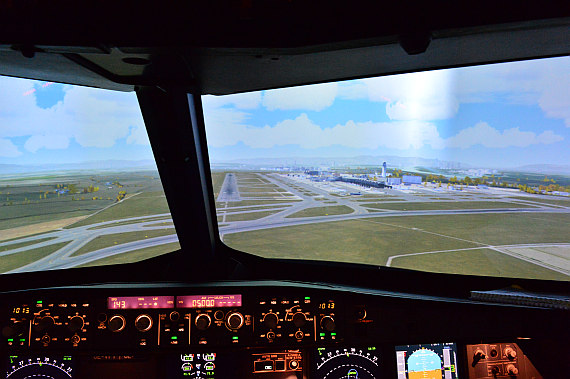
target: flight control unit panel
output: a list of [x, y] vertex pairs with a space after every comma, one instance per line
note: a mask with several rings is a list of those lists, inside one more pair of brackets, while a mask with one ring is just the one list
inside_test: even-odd
[[[286, 287], [229, 287], [158, 290], [55, 290], [3, 296], [2, 304], [1, 377], [16, 379], [38, 377], [65, 378], [228, 378], [292, 379], [296, 378], [357, 379], [393, 377], [399, 379], [430, 378], [455, 379], [464, 376], [472, 378], [525, 378], [529, 372], [539, 377], [517, 343], [506, 341], [478, 344], [461, 343], [427, 331], [418, 331], [415, 336], [403, 335], [403, 326], [409, 327], [411, 316], [400, 300], [387, 298], [379, 304], [367, 300], [369, 296], [355, 296], [348, 293], [290, 286]], [[415, 311], [421, 312], [425, 302], [419, 303]]]

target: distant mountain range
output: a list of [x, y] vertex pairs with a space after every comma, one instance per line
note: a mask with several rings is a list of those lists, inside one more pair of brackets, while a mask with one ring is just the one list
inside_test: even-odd
[[276, 158], [262, 158], [238, 159], [221, 162], [214, 162], [213, 166], [236, 165], [242, 165], [271, 168], [296, 166], [311, 167], [327, 166], [328, 167], [340, 167], [347, 166], [351, 167], [362, 166], [381, 166], [385, 161], [388, 167], [393, 168], [408, 168], [421, 166], [425, 167], [444, 168], [462, 169], [471, 168], [471, 166], [462, 162], [448, 161], [443, 161], [436, 159], [429, 159], [417, 157], [383, 156], [378, 156], [363, 155], [351, 157], [298, 157]]
[[0, 175], [23, 174], [43, 172], [72, 171], [83, 171], [87, 170], [92, 171], [96, 170], [107, 171], [117, 170], [126, 171], [145, 169], [156, 169], [156, 163], [152, 160], [139, 160], [135, 161], [125, 160], [106, 160], [102, 161], [92, 161], [79, 163], [59, 164], [29, 165], [0, 164]]
[[515, 171], [535, 173], [544, 174], [548, 174], [552, 175], [555, 174], [560, 174], [564, 175], [565, 174], [570, 175], [570, 165], [563, 165], [541, 164], [535, 164], [533, 165], [526, 165], [517, 167], [511, 170]]

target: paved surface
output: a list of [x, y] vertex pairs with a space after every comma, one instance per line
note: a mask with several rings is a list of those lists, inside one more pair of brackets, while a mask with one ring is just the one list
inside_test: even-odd
[[[238, 172], [226, 175], [217, 199], [221, 238], [227, 234], [290, 226], [356, 219], [379, 219], [387, 217], [398, 217], [465, 214], [570, 213], [570, 208], [562, 205], [537, 203], [541, 196], [525, 194], [519, 191], [490, 188], [484, 190], [470, 188], [459, 191], [450, 188], [415, 186], [390, 189], [365, 189], [357, 185], [339, 182], [313, 182], [302, 176], [291, 176], [279, 174], [250, 174], [243, 178]], [[0, 253], [0, 257], [64, 242], [69, 244], [46, 257], [10, 272], [19, 272], [73, 267], [116, 255], [178, 241], [175, 234], [166, 236], [145, 239], [104, 248], [77, 256], [71, 256], [98, 236], [112, 234], [167, 229], [174, 230], [172, 225], [159, 225], [163, 222], [171, 222], [169, 213], [102, 222], [80, 227], [61, 229], [35, 236], [0, 243], [0, 247], [27, 242], [39, 242]], [[569, 275], [567, 254], [570, 244], [550, 244], [493, 246], [482, 244], [474, 249], [487, 248]], [[475, 209], [420, 210], [410, 211], [366, 208], [367, 203], [386, 204], [404, 203], [455, 202], [459, 201], [508, 202], [509, 208]], [[353, 210], [349, 214], [308, 217], [293, 217], [298, 211], [325, 206], [345, 206]], [[242, 215], [243, 221], [227, 221], [230, 215]], [[391, 265], [393, 260], [409, 254], [391, 256], [386, 265]], [[414, 254], [434, 254], [447, 251], [428, 251]], [[557, 255], [548, 249], [561, 249]], [[116, 222], [129, 223], [115, 226]], [[513, 199], [514, 195], [525, 199]], [[48, 237], [53, 239], [41, 242]]]
[[237, 184], [236, 177], [232, 172], [226, 175], [219, 194], [217, 201], [221, 202], [240, 201], [240, 196]]

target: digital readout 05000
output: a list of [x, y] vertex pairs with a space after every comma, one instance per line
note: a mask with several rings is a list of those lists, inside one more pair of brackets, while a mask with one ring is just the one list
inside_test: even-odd
[[181, 296], [177, 296], [177, 304], [176, 302], [178, 308], [209, 308], [232, 307], [238, 307], [242, 305], [242, 294], [235, 294], [233, 295], [203, 295]]

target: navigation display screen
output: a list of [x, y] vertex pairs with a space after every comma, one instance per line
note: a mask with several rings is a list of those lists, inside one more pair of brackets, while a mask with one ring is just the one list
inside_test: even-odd
[[343, 379], [341, 378], [367, 379], [380, 378], [379, 365], [379, 355], [375, 347], [364, 347], [360, 348], [350, 347], [343, 348], [335, 347], [323, 347], [317, 348], [316, 371], [316, 378], [321, 379]]
[[457, 349], [455, 343], [435, 343], [431, 344], [410, 345], [396, 346], [396, 361], [397, 365], [398, 379], [457, 379]]
[[232, 295], [202, 295], [180, 296], [177, 297], [177, 308], [207, 308], [234, 307], [238, 307], [242, 305], [242, 294], [234, 294]]
[[174, 308], [174, 296], [144, 296], [140, 297], [108, 297], [108, 309], [137, 309], [160, 308]]

